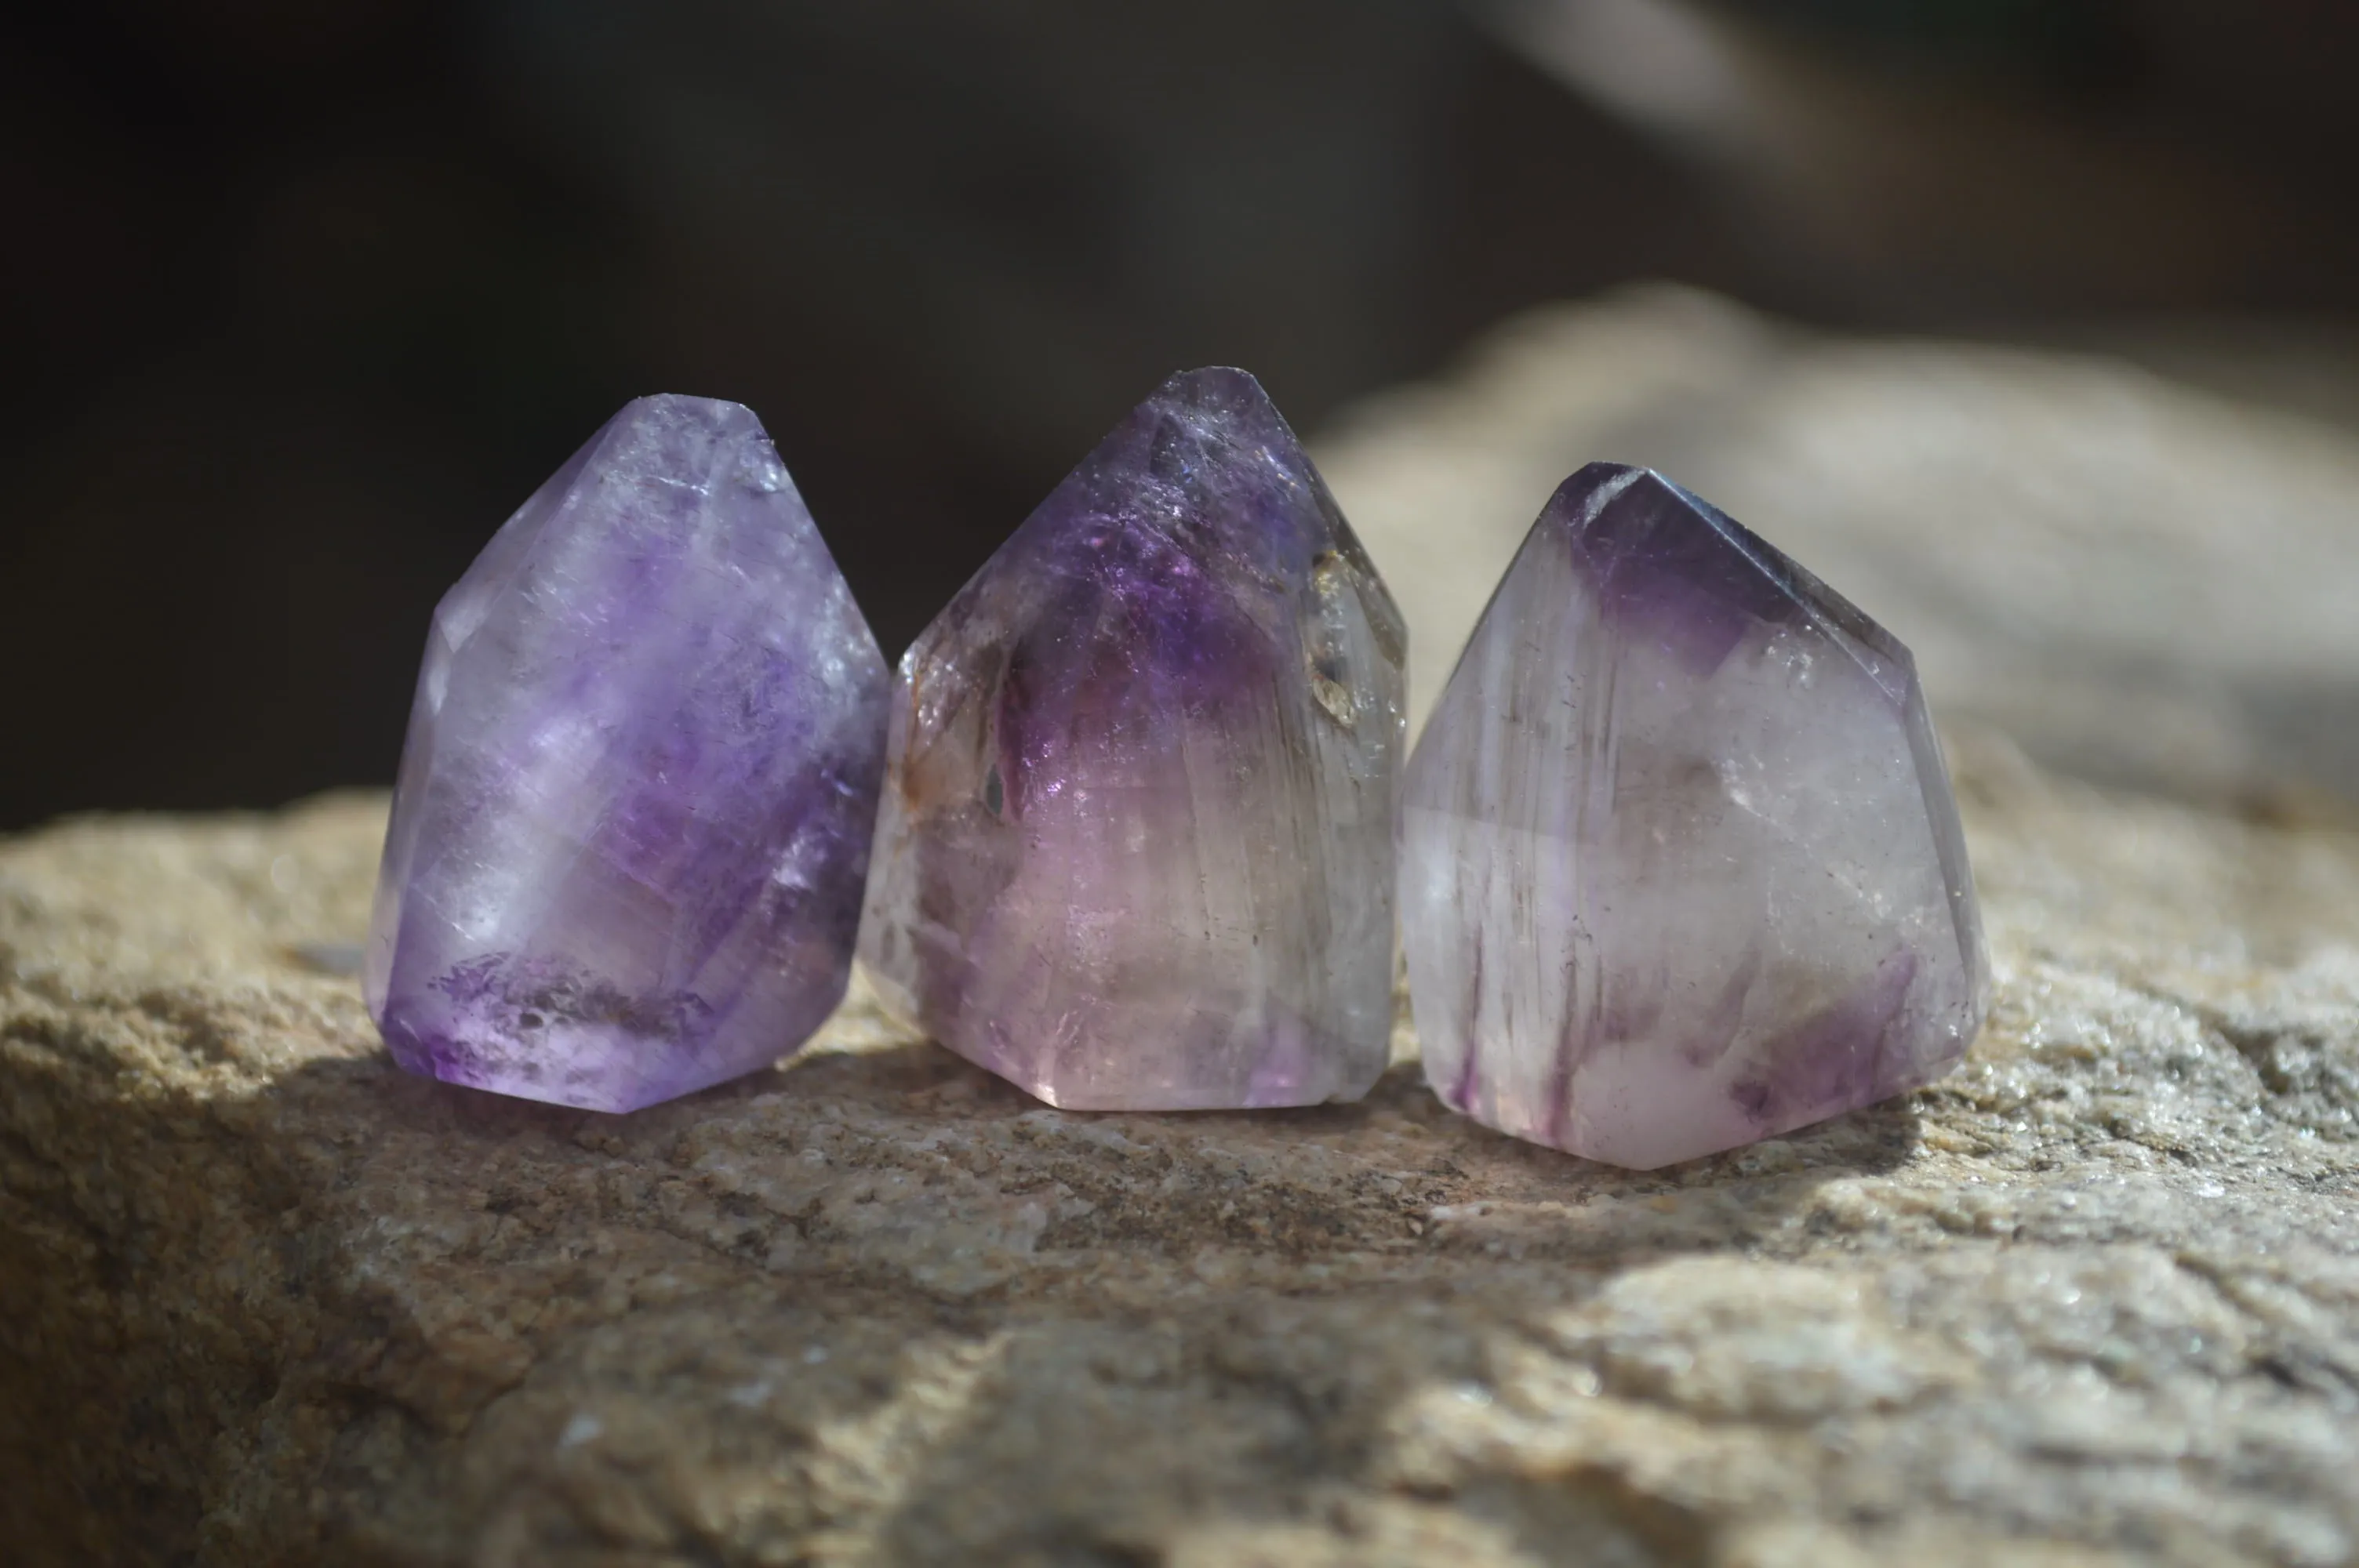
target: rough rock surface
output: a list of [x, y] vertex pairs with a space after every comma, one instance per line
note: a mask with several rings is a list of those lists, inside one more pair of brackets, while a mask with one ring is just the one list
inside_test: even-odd
[[[896, 1036], [861, 990], [794, 1065], [622, 1119], [498, 1098], [393, 1071], [342, 968], [364, 923], [383, 801], [338, 797], [266, 818], [74, 821], [0, 845], [0, 1551], [9, 1563], [1382, 1565], [2354, 1563], [2359, 1552], [2359, 836], [2312, 816], [2237, 815], [2065, 781], [1986, 729], [1950, 736], [1995, 963], [1995, 1018], [1958, 1075], [1908, 1098], [1712, 1159], [1635, 1176], [1503, 1138], [1443, 1110], [1403, 1059], [1363, 1105], [1254, 1114], [1087, 1115], [1050, 1111], [945, 1052]], [[1414, 623], [1451, 583], [1395, 569]]]
[[2049, 1560], [2350, 1562], [2359, 1519], [2359, 837], [2241, 822], [2055, 783], [1991, 740], [1957, 748], [1998, 974], [1996, 1018], [1962, 1072], [1933, 1090], [1786, 1139], [1642, 1177], [1513, 1141], [1445, 1112], [1404, 1065], [1361, 1106], [1241, 1115], [1096, 1116], [1051, 1112], [940, 1049], [896, 1041], [858, 996], [799, 1064], [623, 1119], [503, 1099], [397, 1074], [375, 1044], [353, 981], [317, 969], [362, 919], [382, 808], [374, 798], [323, 801], [271, 819], [71, 823], [0, 849], [0, 1532], [18, 1562], [487, 1563], [1410, 1563], [1989, 1562], [1997, 1542], [2039, 1543]]

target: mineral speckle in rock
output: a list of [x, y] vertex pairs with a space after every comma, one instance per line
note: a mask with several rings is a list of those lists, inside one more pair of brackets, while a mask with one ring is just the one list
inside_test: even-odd
[[1434, 709], [1408, 773], [1403, 834], [1404, 935], [1426, 1073], [1446, 1102], [1500, 1130], [1615, 1164], [1649, 1169], [1780, 1133], [1929, 1083], [1954, 1066], [1987, 1010], [1987, 957], [1955, 804], [1908, 651], [1880, 627], [1748, 530], [1649, 470], [1594, 463], [1565, 482], [1534, 524]]
[[436, 611], [403, 757], [364, 969], [369, 1003], [397, 1064], [416, 1073], [528, 1098], [619, 1112], [686, 1093], [770, 1063], [808, 1037], [844, 994], [882, 765], [887, 673], [874, 640], [770, 441], [751, 411], [731, 402], [659, 395], [636, 400], [599, 432], [504, 526]]

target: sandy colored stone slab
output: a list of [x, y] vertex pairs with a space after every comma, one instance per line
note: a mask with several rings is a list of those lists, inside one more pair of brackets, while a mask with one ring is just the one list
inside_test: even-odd
[[370, 1033], [352, 979], [320, 970], [361, 925], [382, 802], [333, 798], [268, 818], [75, 822], [0, 847], [0, 1521], [11, 1562], [448, 1563], [1744, 1564], [2351, 1561], [2359, 1512], [2359, 838], [2245, 823], [2052, 782], [2001, 741], [1969, 739], [1958, 760], [2000, 979], [1997, 1019], [1962, 1075], [1930, 1093], [1730, 1155], [1637, 1177], [1508, 1141], [1445, 1113], [1403, 1065], [1361, 1106], [1255, 1115], [1091, 1116], [1049, 1111], [935, 1047], [897, 1041], [856, 996], [816, 1051], [791, 1066], [624, 1119], [506, 1100], [396, 1074]]

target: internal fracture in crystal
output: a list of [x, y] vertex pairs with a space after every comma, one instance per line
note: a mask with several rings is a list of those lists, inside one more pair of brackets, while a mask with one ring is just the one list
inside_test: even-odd
[[882, 768], [889, 676], [878, 649], [771, 442], [750, 410], [728, 402], [663, 395], [632, 402], [566, 463], [502, 528], [436, 610], [400, 770], [364, 974], [367, 1000], [397, 1063], [413, 1072], [520, 1097], [614, 1112], [669, 1098], [763, 1066], [796, 1047], [836, 1005], [847, 983]]
[[1402, 915], [1415, 1017], [1428, 1077], [1444, 1101], [1504, 1131], [1622, 1166], [1648, 1169], [1784, 1132], [1928, 1083], [1956, 1065], [1987, 1011], [1988, 966], [1957, 812], [1909, 652], [1873, 621], [1733, 519], [1651, 471], [1596, 463], [1571, 477], [1543, 510], [1470, 641], [1419, 741], [1405, 781]]
[[1110, 1110], [1290, 1106], [1362, 1096], [1387, 1061], [1394, 951], [1394, 819], [1404, 740], [1402, 622], [1387, 592], [1290, 430], [1251, 375], [1215, 368], [1176, 376], [1140, 406], [1050, 495], [923, 633], [900, 665], [862, 954], [889, 1005], [959, 1053], [1057, 1106]]

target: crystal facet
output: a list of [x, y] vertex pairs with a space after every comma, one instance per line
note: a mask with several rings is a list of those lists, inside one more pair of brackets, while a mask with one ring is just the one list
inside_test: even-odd
[[841, 1000], [848, 977], [882, 768], [889, 676], [875, 641], [769, 439], [751, 412], [734, 403], [664, 395], [634, 401], [585, 445], [502, 528], [436, 610], [400, 770], [364, 975], [368, 1002], [397, 1062], [410, 1071], [525, 1098], [615, 1112], [669, 1098], [767, 1065], [800, 1043]]
[[1418, 744], [1404, 786], [1402, 914], [1415, 1015], [1428, 1077], [1445, 1102], [1499, 1130], [1617, 1165], [1650, 1169], [1783, 1132], [1932, 1081], [1956, 1064], [1987, 1011], [1987, 961], [1956, 808], [1908, 651], [1887, 633], [1756, 535], [1651, 471], [1595, 463], [1569, 479], [1542, 512], [1476, 628]]
[[862, 954], [889, 1003], [949, 1047], [1057, 1106], [1107, 1110], [1292, 1106], [1361, 1096], [1387, 1062], [1394, 948], [1394, 818], [1404, 739], [1402, 624], [1391, 599], [1292, 433], [1251, 375], [1214, 368], [1176, 376], [1142, 405], [1053, 492], [920, 636], [900, 665]]

